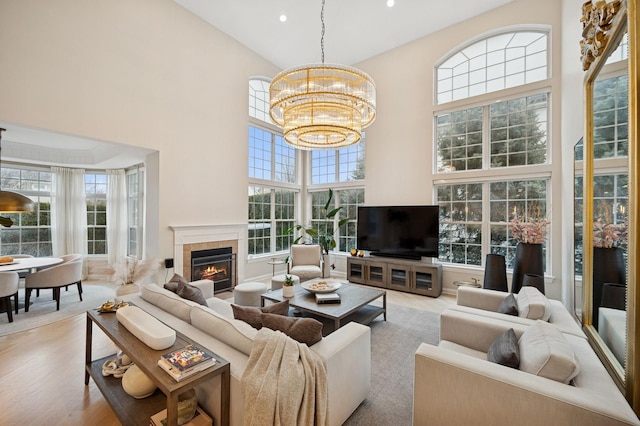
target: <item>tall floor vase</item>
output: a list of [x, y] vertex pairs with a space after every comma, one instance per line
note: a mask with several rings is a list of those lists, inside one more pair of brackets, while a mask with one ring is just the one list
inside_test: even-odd
[[592, 323], [597, 329], [599, 316], [598, 314], [602, 299], [603, 285], [607, 283], [626, 285], [626, 268], [622, 249], [618, 248], [603, 248], [593, 247], [593, 280], [592, 301], [593, 305], [592, 314]]
[[522, 286], [523, 278], [526, 273], [544, 276], [542, 244], [532, 244], [519, 242], [517, 246], [513, 269], [511, 292], [514, 293], [518, 293]]

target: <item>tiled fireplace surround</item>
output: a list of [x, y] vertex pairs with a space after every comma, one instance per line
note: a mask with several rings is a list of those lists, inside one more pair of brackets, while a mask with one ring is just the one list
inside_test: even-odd
[[191, 251], [228, 247], [232, 247], [232, 252], [237, 254], [237, 283], [243, 282], [244, 278], [244, 263], [240, 254], [245, 252], [245, 226], [235, 224], [230, 225], [182, 225], [170, 226], [174, 235], [174, 271], [180, 274], [187, 280], [191, 280]]

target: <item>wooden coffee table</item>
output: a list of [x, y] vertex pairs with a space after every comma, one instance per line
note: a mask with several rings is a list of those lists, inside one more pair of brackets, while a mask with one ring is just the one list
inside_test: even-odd
[[[261, 302], [264, 307], [265, 300], [277, 302], [289, 300], [289, 305], [304, 312], [333, 320], [335, 330], [349, 322], [354, 321], [366, 325], [381, 314], [386, 322], [386, 291], [342, 283], [341, 287], [336, 291], [340, 296], [340, 303], [332, 304], [318, 304], [315, 299], [315, 295], [304, 289], [299, 285], [294, 285], [295, 295], [290, 298], [283, 297], [281, 289], [270, 291], [261, 295]], [[382, 296], [382, 307], [369, 304]]]

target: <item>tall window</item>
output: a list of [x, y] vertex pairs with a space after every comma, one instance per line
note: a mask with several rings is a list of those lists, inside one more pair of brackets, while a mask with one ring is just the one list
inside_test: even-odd
[[136, 169], [127, 173], [127, 192], [128, 228], [128, 240], [127, 249], [128, 255], [143, 258], [143, 252], [141, 243], [143, 235], [143, 223], [142, 219], [144, 204], [144, 171], [140, 169]]
[[85, 187], [87, 211], [88, 238], [87, 245], [89, 255], [96, 254], [107, 254], [106, 235], [106, 207], [107, 177], [105, 173], [85, 173]]
[[248, 195], [248, 255], [258, 255], [272, 253], [289, 249], [294, 237], [285, 231], [295, 225], [296, 199], [300, 186], [297, 182], [296, 157], [296, 150], [285, 142], [280, 132], [273, 124], [269, 116], [269, 82], [253, 78], [249, 83], [249, 113], [250, 119], [248, 144], [249, 148], [248, 163], [249, 182]]
[[10, 218], [13, 222], [12, 227], [0, 227], [0, 251], [2, 255], [17, 254], [27, 254], [35, 256], [48, 256], [52, 254], [50, 211], [51, 199], [50, 195], [51, 189], [52, 174], [47, 171], [8, 167], [3, 164], [1, 177], [3, 189], [17, 191], [33, 200], [37, 209], [31, 213], [22, 213], [2, 214], [2, 216]]
[[341, 182], [345, 182], [363, 180], [365, 176], [365, 145], [364, 141], [359, 144], [335, 150], [321, 150], [311, 151], [311, 183], [314, 185]]
[[[551, 175], [549, 168], [550, 88], [541, 89], [540, 82], [533, 89], [528, 84], [548, 79], [548, 37], [544, 31], [516, 31], [486, 38], [461, 49], [445, 59], [436, 71], [437, 108], [434, 115], [435, 141], [435, 180], [434, 191], [440, 210], [440, 260], [452, 263], [481, 266], [487, 252], [505, 255], [510, 266], [514, 257], [516, 241], [512, 240], [508, 225], [515, 215], [527, 217], [548, 216], [547, 198]], [[457, 101], [450, 108], [446, 102]], [[475, 100], [463, 101], [472, 96]], [[526, 172], [527, 179], [520, 177]]]

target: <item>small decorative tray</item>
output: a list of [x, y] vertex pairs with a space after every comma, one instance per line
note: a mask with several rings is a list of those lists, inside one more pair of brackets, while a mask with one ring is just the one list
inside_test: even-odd
[[97, 308], [98, 312], [103, 313], [112, 313], [118, 311], [116, 310], [122, 307], [127, 306], [128, 306], [128, 303], [123, 301], [118, 304], [113, 303], [115, 302], [109, 301], [108, 301], [104, 303], [104, 304]]

